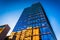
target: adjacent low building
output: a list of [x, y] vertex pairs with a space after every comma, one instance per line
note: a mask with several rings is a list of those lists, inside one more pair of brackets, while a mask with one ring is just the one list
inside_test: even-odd
[[7, 24], [5, 25], [1, 25], [0, 28], [0, 40], [4, 40], [6, 36], [10, 29], [10, 28]]

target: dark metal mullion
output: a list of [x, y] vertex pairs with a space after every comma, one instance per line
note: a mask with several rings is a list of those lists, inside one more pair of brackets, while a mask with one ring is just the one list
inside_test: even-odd
[[40, 33], [41, 33], [40, 30], [40, 26], [39, 28], [39, 40], [41, 40], [41, 36]]

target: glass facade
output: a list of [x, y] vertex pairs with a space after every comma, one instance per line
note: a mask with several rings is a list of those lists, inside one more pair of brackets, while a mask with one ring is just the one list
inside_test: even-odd
[[12, 32], [9, 37], [9, 40], [40, 40], [41, 38], [40, 34], [40, 30], [39, 27], [33, 27], [35, 28], [29, 27], [25, 29], [18, 32]]
[[44, 11], [40, 3], [35, 3], [37, 4], [33, 4], [31, 7], [25, 8], [23, 12], [16, 25], [13, 31], [17, 32], [18, 31], [25, 29], [28, 27], [33, 27], [31, 28], [38, 27], [40, 28], [40, 34], [41, 32], [40, 36], [41, 34], [41, 40], [57, 40], [54, 33], [50, 24]]

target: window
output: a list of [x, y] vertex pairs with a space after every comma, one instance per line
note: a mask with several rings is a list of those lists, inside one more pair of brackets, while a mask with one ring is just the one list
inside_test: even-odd
[[42, 22], [41, 24], [42, 28], [43, 26], [47, 27], [47, 22]]
[[42, 24], [42, 26], [45, 26], [45, 24]]
[[50, 40], [47, 35], [42, 35], [42, 40]]

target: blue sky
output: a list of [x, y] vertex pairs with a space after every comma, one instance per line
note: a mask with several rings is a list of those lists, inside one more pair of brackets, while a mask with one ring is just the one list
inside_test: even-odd
[[8, 0], [3, 0], [1, 1], [0, 2], [0, 25], [6, 24], [10, 24], [9, 25], [11, 29], [8, 34], [12, 31], [18, 20], [20, 16], [24, 9], [25, 8], [29, 7], [30, 6], [34, 3], [38, 2], [42, 2], [41, 3], [45, 11], [48, 18], [53, 29], [58, 40], [60, 40], [59, 36], [60, 38], [60, 30], [59, 32], [60, 28], [59, 25], [60, 27], [60, 1], [58, 0], [19, 0], [11, 1], [13, 0], [6, 1]]

